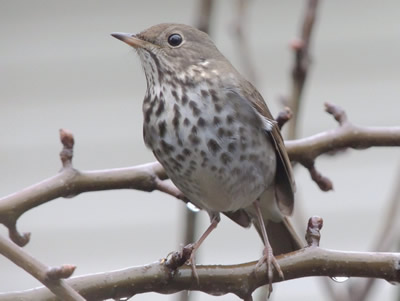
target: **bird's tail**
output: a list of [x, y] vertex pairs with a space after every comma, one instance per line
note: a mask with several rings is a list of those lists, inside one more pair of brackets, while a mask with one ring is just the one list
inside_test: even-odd
[[[287, 253], [303, 248], [305, 244], [302, 239], [298, 236], [291, 223], [287, 217], [283, 217], [283, 220], [280, 222], [274, 222], [270, 220], [264, 220], [266, 228], [269, 241], [273, 250], [275, 256], [282, 254]], [[255, 226], [259, 234], [261, 235], [261, 229], [259, 229], [258, 223], [255, 223]]]
[[[281, 222], [275, 222], [265, 217], [264, 218], [264, 223], [266, 227], [268, 238], [272, 248], [275, 256], [282, 254], [291, 252], [302, 248], [305, 246], [305, 242], [301, 239], [294, 229], [288, 217], [283, 216]], [[234, 212], [229, 212], [225, 213], [228, 217], [240, 225], [244, 227], [251, 227], [252, 221], [262, 240], [262, 234], [261, 229], [259, 224], [254, 216], [254, 208], [249, 209], [248, 207], [247, 210], [241, 210]], [[253, 218], [249, 217], [253, 215]]]

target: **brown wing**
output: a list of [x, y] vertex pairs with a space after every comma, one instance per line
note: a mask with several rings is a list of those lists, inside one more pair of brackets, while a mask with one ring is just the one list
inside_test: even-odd
[[251, 83], [246, 81], [246, 84], [242, 86], [243, 92], [247, 100], [249, 100], [257, 112], [271, 124], [271, 130], [267, 130], [268, 133], [275, 145], [277, 156], [277, 168], [275, 182], [276, 180], [276, 196], [278, 201], [278, 205], [281, 211], [286, 215], [290, 215], [293, 211], [294, 201], [295, 183], [292, 168], [284, 143], [281, 133], [266, 104], [261, 95]]

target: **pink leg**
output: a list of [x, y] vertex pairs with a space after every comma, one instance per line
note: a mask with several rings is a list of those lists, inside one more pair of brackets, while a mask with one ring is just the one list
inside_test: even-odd
[[263, 253], [263, 255], [257, 263], [256, 268], [258, 268], [264, 263], [266, 263], [269, 282], [269, 296], [272, 291], [272, 285], [273, 275], [272, 264], [283, 280], [284, 276], [283, 273], [278, 263], [273, 254], [273, 251], [268, 239], [266, 229], [259, 204], [259, 200], [256, 200], [253, 204], [255, 208], [258, 221], [262, 232], [262, 236], [264, 241], [265, 247]]
[[190, 264], [193, 272], [194, 277], [196, 278], [197, 282], [199, 282], [199, 278], [196, 270], [195, 263], [195, 253], [200, 246], [203, 242], [208, 236], [217, 226], [220, 220], [219, 216], [213, 218], [210, 225], [197, 241], [190, 246], [192, 250], [188, 263]]

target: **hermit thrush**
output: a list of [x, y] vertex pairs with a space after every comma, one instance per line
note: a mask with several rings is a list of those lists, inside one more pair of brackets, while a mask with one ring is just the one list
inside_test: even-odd
[[253, 223], [260, 234], [265, 245], [264, 254], [256, 267], [266, 262], [270, 284], [273, 278], [272, 265], [283, 278], [282, 272], [274, 256], [298, 249], [303, 246], [285, 216], [292, 213], [294, 200], [294, 180], [291, 167], [280, 132], [267, 106], [262, 97], [252, 84], [242, 77], [239, 73], [219, 51], [207, 34], [189, 26], [178, 24], [161, 24], [152, 27], [136, 35], [121, 33], [113, 33], [112, 35], [135, 48], [140, 58], [147, 81], [147, 89], [143, 103], [144, 123], [143, 130], [145, 143], [153, 152], [172, 181], [192, 203], [208, 212], [211, 220], [211, 225], [194, 245], [190, 262], [194, 268], [194, 252], [211, 231], [215, 228], [220, 220], [220, 213], [224, 213], [242, 226], [248, 227]]

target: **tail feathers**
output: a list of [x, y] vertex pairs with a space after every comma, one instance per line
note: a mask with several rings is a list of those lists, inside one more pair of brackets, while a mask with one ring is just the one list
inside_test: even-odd
[[[275, 256], [287, 253], [303, 248], [305, 244], [302, 239], [298, 236], [293, 227], [291, 223], [287, 217], [283, 217], [283, 220], [280, 222], [274, 222], [270, 220], [264, 220], [266, 227], [268, 238], [272, 248]], [[254, 223], [257, 230], [262, 238], [261, 230], [258, 223]]]
[[[305, 246], [305, 242], [298, 236], [291, 223], [287, 217], [283, 215], [282, 221], [278, 222], [274, 222], [264, 216], [264, 221], [266, 228], [269, 241], [273, 250], [275, 256], [291, 252], [302, 248]], [[256, 218], [253, 205], [245, 210], [239, 210], [235, 212], [225, 212], [224, 214], [234, 221], [240, 225], [244, 227], [249, 227], [253, 223], [255, 227], [262, 239], [262, 235], [261, 230]]]

